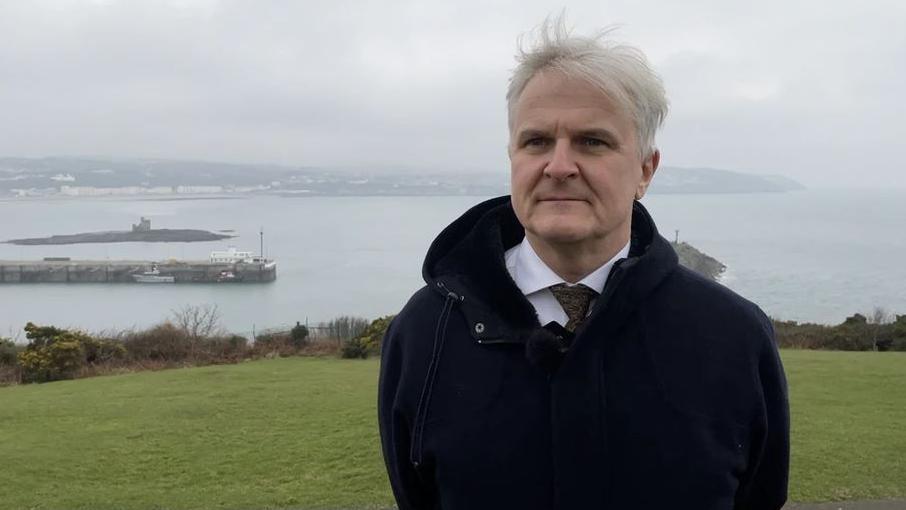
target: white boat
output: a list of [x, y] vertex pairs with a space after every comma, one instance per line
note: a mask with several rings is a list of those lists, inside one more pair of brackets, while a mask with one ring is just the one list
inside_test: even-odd
[[238, 278], [234, 272], [226, 270], [221, 271], [216, 279], [217, 282], [237, 282], [241, 281], [241, 278]]
[[162, 275], [155, 264], [150, 271], [146, 271], [141, 274], [133, 274], [132, 277], [136, 283], [175, 283], [175, 276]]

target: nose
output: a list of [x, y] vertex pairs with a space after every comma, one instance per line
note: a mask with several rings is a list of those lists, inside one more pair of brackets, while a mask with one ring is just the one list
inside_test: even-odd
[[544, 170], [544, 176], [562, 181], [569, 179], [578, 175], [578, 167], [572, 149], [568, 140], [561, 139], [557, 139], [550, 153], [550, 160], [548, 161]]

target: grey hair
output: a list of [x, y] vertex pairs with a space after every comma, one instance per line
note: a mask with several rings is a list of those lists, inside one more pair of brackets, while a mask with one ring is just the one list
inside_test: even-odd
[[527, 50], [523, 46], [523, 37], [518, 43], [517, 65], [511, 75], [507, 92], [508, 122], [511, 135], [513, 130], [516, 104], [529, 81], [538, 73], [545, 70], [554, 70], [570, 78], [583, 80], [598, 88], [628, 114], [635, 124], [640, 156], [645, 159], [656, 150], [655, 133], [663, 123], [668, 111], [668, 104], [662, 80], [651, 67], [645, 56], [638, 48], [613, 42], [607, 38], [615, 29], [606, 29], [591, 37], [574, 36], [566, 26], [563, 14], [553, 20], [548, 18], [528, 35], [534, 36], [535, 42]]

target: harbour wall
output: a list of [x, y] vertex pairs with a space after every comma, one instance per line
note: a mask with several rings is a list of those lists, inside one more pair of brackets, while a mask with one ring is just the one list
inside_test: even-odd
[[[225, 282], [248, 283], [260, 283], [271, 282], [276, 279], [276, 267], [275, 263], [212, 263], [205, 261], [167, 261], [163, 262], [143, 261], [51, 261], [0, 261], [0, 283], [135, 283], [133, 275], [141, 275], [156, 266], [160, 276], [173, 276], [176, 283], [220, 283]], [[224, 272], [233, 273], [231, 278], [224, 278]]]

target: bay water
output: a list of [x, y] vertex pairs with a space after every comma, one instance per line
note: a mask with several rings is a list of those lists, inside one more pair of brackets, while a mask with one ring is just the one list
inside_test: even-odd
[[[189, 228], [236, 231], [234, 240], [196, 243], [133, 243], [26, 246], [0, 244], [0, 260], [39, 260], [45, 257], [100, 260], [208, 259], [209, 253], [233, 245], [241, 250], [258, 251], [260, 228], [264, 230], [265, 255], [277, 261], [277, 281], [266, 284], [0, 284], [0, 335], [24, 340], [21, 329], [28, 321], [96, 332], [146, 327], [166, 319], [172, 311], [188, 305], [217, 305], [224, 327], [239, 334], [350, 315], [372, 318], [397, 312], [421, 285], [421, 262], [431, 241], [444, 226], [485, 197], [454, 196], [448, 197], [280, 197], [153, 199], [121, 198], [68, 200], [46, 199], [0, 201], [0, 240], [106, 230], [126, 230], [142, 216], [151, 218], [153, 228]], [[782, 319], [833, 324], [856, 312], [869, 313], [876, 307], [906, 315], [906, 191], [811, 190], [776, 194], [649, 195], [644, 200], [664, 237], [686, 241], [729, 266], [721, 282], [760, 305], [771, 316]]]

